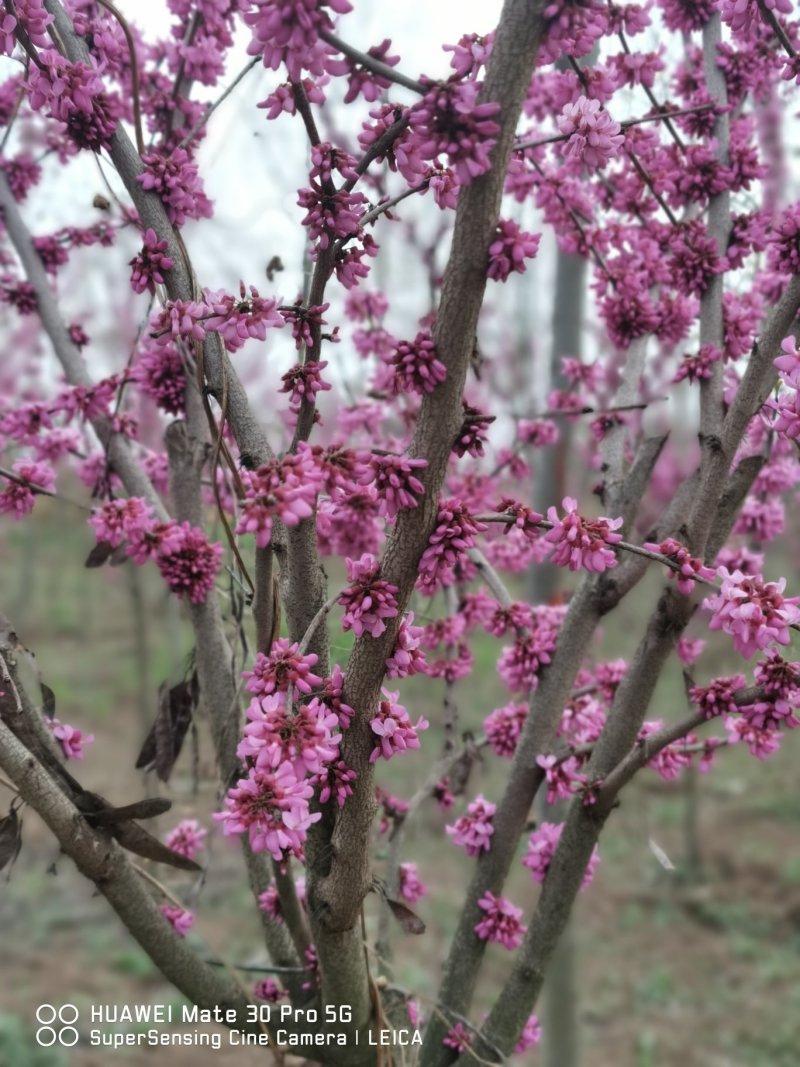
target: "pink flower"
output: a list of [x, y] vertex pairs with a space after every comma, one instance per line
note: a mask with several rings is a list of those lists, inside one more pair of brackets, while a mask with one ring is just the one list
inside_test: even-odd
[[461, 502], [452, 497], [440, 501], [436, 524], [420, 561], [418, 584], [425, 593], [432, 593], [437, 585], [450, 586], [455, 579], [454, 569], [468, 549], [474, 546], [476, 533], [487, 528], [482, 524], [477, 522]]
[[672, 382], [677, 383], [685, 379], [692, 383], [702, 380], [707, 380], [711, 378], [714, 363], [719, 361], [722, 357], [721, 351], [713, 345], [707, 344], [700, 347], [697, 354], [685, 354]]
[[12, 470], [14, 474], [28, 484], [9, 479], [8, 485], [0, 494], [0, 513], [12, 513], [17, 521], [31, 513], [34, 507], [36, 494], [32, 486], [51, 491], [55, 488], [55, 475], [49, 463], [38, 461], [17, 460], [13, 465]]
[[488, 278], [497, 281], [504, 282], [512, 272], [525, 273], [526, 269], [525, 259], [534, 258], [538, 251], [541, 235], [522, 231], [517, 223], [512, 220], [500, 220], [498, 224], [495, 236], [489, 247], [489, 263], [487, 271]]
[[203, 302], [176, 300], [166, 302], [162, 310], [153, 317], [151, 324], [151, 335], [160, 344], [168, 345], [181, 340], [191, 347], [195, 341], [204, 341], [206, 334], [205, 321], [208, 315], [208, 307]]
[[560, 759], [552, 754], [547, 756], [539, 755], [536, 760], [537, 765], [545, 771], [545, 777], [547, 785], [547, 804], [552, 804], [561, 799], [568, 799], [575, 793], [585, 788], [587, 784], [587, 777], [579, 772], [582, 762], [578, 757], [572, 756], [566, 759]]
[[165, 919], [172, 925], [176, 932], [181, 938], [184, 938], [193, 925], [194, 921], [194, 917], [191, 911], [172, 905], [161, 905], [160, 910]]
[[132, 267], [131, 284], [134, 292], [141, 293], [148, 291], [154, 295], [156, 284], [165, 285], [165, 279], [163, 273], [174, 267], [174, 262], [166, 253], [169, 243], [165, 240], [159, 241], [154, 230], [148, 228], [145, 232], [143, 238], [143, 249], [128, 264]]
[[402, 618], [398, 630], [394, 650], [391, 656], [386, 661], [386, 677], [391, 679], [408, 677], [425, 671], [426, 663], [425, 656], [419, 647], [424, 632], [423, 628], [413, 625], [414, 613], [410, 612]]
[[409, 131], [405, 138], [410, 153], [424, 160], [433, 160], [445, 153], [460, 185], [466, 185], [491, 167], [490, 153], [500, 128], [494, 120], [500, 108], [494, 103], [477, 104], [478, 86], [474, 81], [436, 84], [409, 112]]
[[748, 659], [758, 650], [766, 649], [773, 641], [784, 646], [790, 643], [789, 626], [800, 621], [799, 597], [782, 597], [786, 582], [783, 577], [777, 582], [765, 582], [760, 577], [748, 577], [738, 570], [730, 572], [724, 567], [719, 567], [716, 572], [723, 580], [719, 593], [704, 600], [702, 605], [713, 613], [709, 626], [711, 630], [722, 630], [732, 636], [735, 649]]
[[261, 980], [254, 985], [253, 990], [253, 996], [257, 999], [272, 1003], [276, 1003], [287, 996], [287, 992], [283, 989], [271, 978], [267, 978]]
[[[656, 771], [663, 780], [671, 781], [677, 778], [685, 768], [691, 765], [691, 755], [683, 750], [685, 745], [696, 743], [698, 739], [695, 735], [687, 734], [681, 741], [668, 745], [660, 750], [646, 765]], [[649, 737], [662, 729], [664, 724], [661, 720], [644, 722], [636, 740], [640, 744]]]
[[143, 154], [142, 160], [146, 168], [137, 178], [145, 190], [154, 190], [165, 203], [170, 221], [173, 225], [182, 226], [187, 219], [198, 219], [212, 216], [212, 204], [204, 192], [197, 165], [193, 162], [185, 149], [177, 147], [168, 156], [158, 149]]
[[705, 646], [705, 642], [701, 639], [691, 639], [683, 637], [677, 641], [676, 652], [678, 657], [683, 664], [688, 667], [692, 666], [702, 652]]
[[174, 415], [183, 415], [185, 408], [185, 394], [187, 383], [182, 356], [176, 344], [170, 339], [165, 341], [162, 339], [155, 343], [145, 340], [136, 357], [131, 376], [145, 395], [150, 396], [166, 413]]
[[208, 831], [201, 827], [196, 819], [187, 819], [182, 821], [171, 831], [166, 835], [165, 844], [173, 851], [193, 861], [202, 848]]
[[372, 485], [380, 498], [379, 513], [390, 519], [394, 519], [400, 509], [418, 507], [419, 499], [424, 493], [424, 484], [415, 476], [414, 471], [424, 469], [427, 465], [426, 459], [412, 459], [404, 455], [384, 454], [370, 452], [360, 457], [370, 464], [359, 479], [361, 485]]
[[56, 718], [48, 722], [54, 735], [59, 742], [66, 759], [80, 760], [84, 758], [83, 746], [94, 741], [94, 735], [83, 736], [82, 731], [67, 724], [61, 724]]
[[79, 147], [97, 151], [107, 146], [115, 130], [120, 113], [119, 100], [106, 93], [97, 69], [91, 64], [69, 62], [46, 42], [38, 55], [39, 61], [30, 71], [28, 86], [32, 110], [39, 110], [46, 107], [53, 117], [65, 123], [70, 137]]
[[359, 232], [361, 218], [367, 206], [366, 196], [359, 192], [349, 192], [344, 189], [335, 190], [325, 188], [316, 181], [312, 180], [310, 188], [299, 189], [297, 204], [307, 211], [301, 223], [307, 227], [312, 241], [318, 241], [320, 249], [327, 249], [335, 239], [351, 237]]
[[458, 79], [477, 76], [481, 68], [485, 66], [489, 58], [494, 40], [494, 34], [490, 33], [485, 36], [481, 36], [474, 33], [462, 36], [456, 45], [443, 45], [443, 51], [452, 52], [451, 65], [455, 72]]
[[522, 909], [515, 906], [506, 898], [498, 897], [488, 890], [478, 902], [478, 906], [485, 912], [485, 916], [474, 928], [476, 936], [481, 940], [498, 943], [510, 951], [518, 948], [527, 929], [521, 922]]
[[739, 674], [731, 677], [722, 677], [714, 679], [708, 687], [693, 686], [689, 690], [690, 700], [698, 706], [698, 710], [702, 712], [708, 720], [719, 715], [735, 714], [739, 712], [740, 708], [733, 698], [738, 690], [742, 689], [747, 683], [744, 675]]
[[250, 339], [265, 340], [267, 329], [283, 329], [286, 320], [279, 310], [279, 301], [275, 298], [262, 297], [254, 286], [245, 287], [244, 283], [240, 281], [239, 298], [223, 291], [205, 291], [204, 296], [209, 313], [205, 323], [206, 329], [218, 332], [231, 352], [238, 350]]
[[496, 709], [484, 720], [484, 728], [489, 746], [497, 755], [509, 759], [513, 758], [522, 729], [528, 713], [528, 706], [524, 703], [512, 703]]
[[315, 404], [317, 392], [331, 390], [332, 386], [321, 378], [321, 371], [328, 365], [326, 361], [316, 362], [311, 361], [304, 364], [296, 364], [282, 376], [283, 385], [279, 391], [290, 394], [290, 409], [295, 412], [299, 411], [303, 402]]
[[[279, 891], [274, 884], [258, 896], [258, 906], [260, 910], [276, 923], [284, 923], [284, 918]], [[306, 880], [302, 877], [295, 880], [295, 888], [298, 901], [305, 911], [307, 907]]]
[[399, 894], [402, 899], [412, 904], [416, 902], [429, 893], [428, 887], [419, 879], [416, 864], [408, 862], [399, 864]]
[[289, 762], [284, 762], [273, 771], [251, 768], [246, 778], [240, 779], [237, 785], [229, 789], [225, 801], [227, 810], [213, 815], [216, 820], [223, 822], [225, 835], [248, 833], [251, 848], [255, 851], [268, 851], [277, 862], [283, 862], [288, 855], [301, 853], [308, 828], [322, 817], [320, 812], [310, 813], [308, 802], [314, 794], [310, 783], [297, 780], [294, 769]]
[[263, 548], [270, 544], [273, 516], [277, 515], [286, 525], [295, 526], [312, 515], [317, 494], [322, 484], [322, 475], [314, 458], [313, 450], [302, 443], [296, 454], [288, 454], [280, 459], [274, 459], [258, 468], [255, 472], [243, 471], [242, 476], [246, 492], [240, 520], [237, 526], [237, 533], [256, 533], [256, 546]]
[[253, 759], [258, 769], [277, 769], [287, 764], [291, 766], [299, 781], [307, 775], [323, 774], [326, 767], [337, 758], [341, 735], [332, 733], [338, 726], [337, 716], [318, 700], [299, 705], [293, 710], [288, 707], [282, 694], [276, 693], [252, 700], [246, 711], [248, 721], [236, 753], [240, 759]]
[[247, 679], [245, 689], [259, 696], [288, 691], [291, 686], [303, 694], [310, 694], [313, 688], [322, 685], [322, 678], [312, 673], [311, 668], [318, 662], [317, 654], [311, 653], [302, 656], [298, 655], [299, 646], [297, 642], [290, 644], [289, 638], [280, 638], [274, 642], [268, 657], [259, 651], [252, 671], [243, 671], [242, 676]]
[[673, 538], [669, 538], [659, 544], [646, 541], [642, 547], [665, 556], [679, 567], [678, 571], [670, 569], [669, 576], [677, 578], [677, 585], [680, 592], [687, 596], [693, 592], [695, 584], [693, 578], [697, 576], [707, 579], [713, 579], [716, 571], [704, 565], [702, 560], [691, 556], [688, 550]]
[[324, 689], [314, 699], [323, 704], [336, 715], [341, 730], [347, 730], [354, 714], [353, 708], [343, 702], [342, 697], [344, 686], [344, 676], [339, 665], [334, 665], [332, 675], [324, 681]]
[[[747, 36], [757, 27], [762, 18], [759, 8], [758, 0], [722, 0], [721, 13], [722, 19], [729, 24], [732, 30]], [[763, 0], [765, 8], [770, 11], [788, 15], [792, 14], [793, 10], [791, 0]]]
[[557, 630], [546, 613], [540, 610], [537, 612], [535, 625], [531, 631], [520, 634], [511, 645], [504, 649], [498, 661], [497, 670], [501, 678], [512, 693], [529, 693], [537, 687], [539, 673], [542, 667], [550, 663], [552, 653], [555, 648], [557, 637]]
[[220, 568], [223, 551], [220, 543], [210, 543], [204, 531], [186, 522], [169, 524], [156, 559], [157, 566], [169, 588], [180, 597], [186, 596], [194, 603], [203, 603], [214, 588], [216, 576]]
[[457, 1022], [454, 1026], [450, 1028], [442, 1041], [443, 1045], [454, 1050], [460, 1054], [465, 1052], [470, 1047], [474, 1040], [474, 1033], [461, 1022]]
[[396, 595], [398, 591], [397, 587], [379, 578], [380, 562], [371, 554], [365, 554], [357, 561], [347, 558], [346, 565], [351, 586], [342, 593], [337, 601], [345, 607], [342, 625], [345, 631], [352, 629], [358, 638], [366, 632], [376, 639], [386, 630], [386, 619], [394, 618], [398, 613]]
[[446, 368], [437, 357], [437, 348], [429, 334], [420, 331], [413, 342], [401, 341], [389, 362], [394, 369], [394, 377], [392, 383], [392, 389], [395, 394], [404, 392], [421, 393], [431, 393], [447, 376]]
[[398, 703], [399, 693], [381, 689], [385, 699], [379, 701], [376, 712], [370, 722], [371, 731], [376, 735], [376, 742], [370, 755], [370, 763], [374, 762], [380, 757], [389, 760], [396, 754], [420, 747], [418, 733], [428, 728], [429, 724], [421, 715], [416, 724], [412, 724], [406, 709]]
[[[389, 89], [391, 82], [386, 78], [373, 72], [350, 57], [346, 56], [341, 60], [326, 61], [326, 69], [333, 75], [347, 75], [348, 88], [344, 98], [344, 104], [352, 103], [360, 94], [368, 102], [373, 102], [379, 99], [382, 89]], [[367, 55], [390, 67], [396, 66], [400, 59], [398, 55], [390, 55], [391, 40], [385, 39], [378, 45], [367, 48]]]
[[797, 342], [794, 336], [787, 336], [781, 343], [783, 354], [774, 360], [774, 365], [779, 371], [781, 377], [785, 384], [796, 389], [800, 389], [800, 353], [797, 348]]
[[467, 807], [467, 813], [459, 818], [453, 826], [447, 826], [446, 831], [453, 839], [455, 844], [464, 847], [468, 855], [474, 856], [483, 851], [488, 851], [491, 846], [491, 838], [494, 833], [493, 818], [497, 807], [480, 795]]
[[285, 63], [291, 81], [300, 82], [304, 70], [318, 76], [324, 73], [328, 49], [320, 39], [320, 33], [333, 30], [334, 26], [328, 8], [339, 15], [353, 10], [348, 0], [254, 0], [253, 9], [244, 14], [244, 22], [253, 29], [253, 38], [248, 48], [250, 55], [262, 55], [265, 68], [276, 70]]
[[566, 515], [560, 520], [555, 507], [548, 508], [548, 519], [554, 526], [545, 536], [545, 540], [557, 545], [550, 560], [558, 566], [565, 566], [574, 572], [582, 568], [591, 572], [600, 573], [617, 565], [616, 555], [608, 546], [618, 543], [623, 537], [615, 532], [623, 523], [622, 518], [610, 519], [602, 517], [595, 520], [586, 520], [577, 512], [577, 503], [574, 499], [567, 497], [562, 500]]
[[514, 1048], [514, 1053], [521, 1054], [538, 1045], [541, 1040], [541, 1029], [538, 1016], [534, 1014], [528, 1018], [518, 1041]]
[[319, 800], [321, 804], [325, 804], [335, 798], [337, 804], [340, 808], [344, 806], [346, 799], [353, 794], [352, 784], [358, 777], [357, 772], [348, 767], [342, 759], [332, 762], [320, 773], [315, 776], [313, 780], [314, 786], [319, 789]]
[[578, 157], [588, 168], [601, 169], [613, 158], [618, 155], [625, 138], [618, 123], [614, 122], [598, 100], [581, 95], [575, 101], [564, 106], [557, 121], [560, 132], [569, 136], [564, 154], [568, 157]]
[[153, 510], [143, 498], [131, 497], [126, 499], [119, 499], [107, 502], [93, 512], [88, 521], [93, 528], [98, 542], [106, 542], [116, 549], [124, 540], [140, 538], [154, 523]]
[[730, 744], [741, 743], [746, 744], [751, 754], [761, 761], [779, 751], [782, 736], [781, 732], [773, 728], [760, 728], [752, 723], [744, 716], [725, 720], [725, 726]]
[[[522, 861], [523, 865], [529, 868], [535, 881], [543, 883], [548, 871], [560, 839], [564, 824], [554, 824], [547, 822], [542, 822], [536, 830], [531, 834], [526, 855]], [[595, 846], [582, 881], [582, 888], [586, 888], [592, 881], [599, 858], [597, 847]]]

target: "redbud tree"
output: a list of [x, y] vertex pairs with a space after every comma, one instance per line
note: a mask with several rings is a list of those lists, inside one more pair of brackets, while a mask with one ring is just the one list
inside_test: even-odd
[[[800, 29], [789, 0], [504, 0], [495, 32], [448, 41], [438, 77], [423, 75], [385, 39], [363, 49], [352, 44], [349, 0], [167, 0], [170, 32], [156, 38], [104, 0], [5, 0], [0, 5], [0, 125], [1, 299], [7, 338], [0, 416], [0, 511], [23, 523], [41, 496], [84, 484], [91, 582], [105, 563], [156, 568], [192, 623], [196, 674], [162, 695], [159, 720], [139, 760], [168, 778], [181, 725], [199, 704], [210, 720], [220, 785], [215, 829], [185, 820], [160, 842], [139, 821], [168, 806], [157, 798], [120, 809], [85, 788], [70, 768], [89, 738], [21, 684], [13, 622], [2, 631], [0, 770], [18, 793], [3, 824], [3, 859], [14, 854], [21, 805], [30, 805], [169, 981], [197, 1006], [235, 1010], [239, 1026], [258, 1031], [249, 1005], [280, 1000], [318, 1009], [319, 1022], [292, 1030], [309, 1056], [347, 1067], [386, 1061], [366, 1036], [377, 1029], [419, 1026], [423, 1043], [405, 1052], [425, 1067], [501, 1059], [538, 1041], [535, 1007], [549, 959], [598, 860], [598, 840], [625, 786], [640, 770], [672, 780], [694, 761], [707, 770], [725, 745], [740, 744], [762, 761], [798, 723], [798, 665], [785, 657], [800, 610], [783, 577], [770, 580], [769, 545], [784, 531], [784, 498], [800, 481], [800, 358], [794, 341], [800, 296], [800, 204], [788, 203], [781, 120], [800, 80]], [[204, 187], [201, 146], [230, 90], [236, 31], [247, 40], [248, 71], [265, 68], [270, 91], [252, 104], [275, 155], [291, 123], [305, 133], [307, 167], [296, 174], [296, 221], [309, 269], [304, 287], [275, 268], [232, 291], [209, 289], [190, 256], [216, 209]], [[513, 285], [523, 294], [542, 240], [588, 262], [590, 352], [565, 357], [544, 414], [509, 390], [496, 336], [485, 344], [487, 318]], [[250, 990], [200, 957], [185, 936], [194, 916], [142, 876], [132, 857], [196, 871], [207, 832], [237, 838], [275, 974]], [[412, 906], [426, 890], [405, 847], [408, 822], [436, 803], [449, 812], [440, 861], [462, 848], [473, 860], [433, 1007], [391, 983], [391, 939], [423, 928]], [[106, 368], [93, 352], [90, 307], [78, 324], [62, 280], [90, 245], [130, 275], [126, 300], [108, 287], [106, 302], [144, 320], [131, 355]], [[113, 198], [100, 197], [77, 224], [34, 235], [25, 202], [88, 154], [114, 173]], [[472, 641], [482, 631], [496, 639], [496, 666], [509, 700], [463, 737], [447, 694], [473, 670]], [[660, 579], [630, 661], [596, 662], [591, 641], [600, 624], [654, 570]], [[420, 319], [378, 283], [382, 250], [402, 232], [410, 272], [429, 281], [428, 309]], [[658, 677], [675, 655], [687, 669], [690, 714], [667, 721], [646, 718]], [[585, 472], [544, 504], [532, 495], [559, 437], [568, 431]], [[486, 1019], [475, 1017], [473, 997], [488, 943], [499, 943], [514, 961]], [[683, 636], [690, 619], [723, 634], [742, 664], [735, 676], [711, 677], [702, 660], [703, 639]], [[545, 565], [575, 574], [565, 603], [528, 603], [519, 575]], [[426, 760], [427, 778], [413, 797], [392, 797], [380, 783], [384, 762]], [[492, 798], [477, 792], [468, 772], [479, 751], [506, 764], [505, 788]], [[509, 871], [521, 863], [542, 889], [530, 915], [503, 894]], [[529, 823], [538, 792], [569, 802], [563, 823]], [[405, 707], [404, 678], [430, 678], [425, 708]], [[690, 420], [696, 448], [679, 456], [668, 437]], [[330, 638], [352, 635], [347, 661], [332, 663]], [[258, 647], [245, 659], [238, 631], [253, 622]], [[427, 219], [439, 236], [428, 244], [404, 218]], [[428, 722], [438, 718], [445, 747], [430, 752]], [[246, 350], [259, 353], [260, 380], [244, 373]], [[342, 384], [355, 363], [359, 393]], [[259, 159], [236, 161], [258, 179]], [[653, 401], [673, 395], [669, 417]]]

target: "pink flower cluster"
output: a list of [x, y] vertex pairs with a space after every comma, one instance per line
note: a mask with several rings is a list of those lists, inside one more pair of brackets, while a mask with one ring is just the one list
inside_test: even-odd
[[497, 896], [488, 890], [477, 904], [485, 914], [481, 921], [474, 926], [475, 935], [481, 940], [498, 943], [510, 951], [518, 948], [527, 929], [521, 922], [522, 910], [505, 898]]
[[513, 758], [522, 729], [528, 713], [528, 707], [526, 703], [512, 703], [496, 709], [484, 720], [484, 729], [489, 746], [498, 756], [509, 759]]
[[624, 524], [621, 518], [612, 519], [601, 517], [595, 520], [584, 519], [577, 511], [577, 501], [568, 497], [563, 500], [564, 518], [559, 518], [555, 507], [548, 508], [548, 519], [553, 525], [545, 536], [545, 540], [556, 545], [551, 558], [554, 564], [576, 571], [582, 568], [594, 573], [600, 573], [617, 565], [616, 555], [610, 547], [623, 539], [615, 531]]
[[784, 597], [785, 577], [776, 582], [765, 582], [760, 577], [750, 577], [737, 570], [730, 572], [722, 565], [716, 570], [723, 583], [719, 593], [705, 599], [702, 605], [713, 614], [708, 627], [713, 630], [721, 630], [731, 635], [735, 649], [748, 659], [757, 651], [766, 649], [774, 642], [785, 646], [790, 643], [789, 626], [800, 621], [799, 597]]
[[708, 687], [692, 686], [689, 690], [690, 699], [708, 720], [718, 716], [738, 713], [741, 709], [734, 699], [736, 693], [746, 685], [745, 675], [740, 674], [735, 676], [715, 678]]
[[347, 559], [346, 563], [350, 585], [337, 600], [345, 609], [341, 627], [346, 631], [352, 629], [357, 637], [361, 637], [365, 632], [376, 638], [386, 631], [386, 619], [394, 618], [398, 613], [396, 595], [398, 591], [396, 586], [378, 577], [381, 563], [373, 556], [366, 553], [358, 560]]
[[247, 287], [240, 281], [239, 298], [223, 291], [213, 292], [206, 290], [204, 296], [206, 309], [205, 324], [206, 329], [218, 332], [231, 352], [238, 350], [250, 339], [265, 340], [267, 329], [284, 328], [285, 320], [279, 309], [279, 301], [275, 298], [263, 298], [254, 286]]
[[480, 795], [468, 805], [467, 812], [458, 819], [454, 825], [445, 827], [447, 832], [452, 838], [455, 844], [464, 847], [468, 855], [475, 856], [484, 851], [488, 851], [491, 846], [491, 838], [494, 833], [493, 819], [497, 807]]
[[181, 415], [185, 409], [185, 394], [187, 381], [184, 369], [183, 358], [177, 346], [171, 340], [164, 343], [156, 343], [145, 340], [136, 357], [131, 376], [144, 394], [151, 397], [162, 410], [173, 415]]
[[205, 195], [197, 167], [185, 149], [177, 147], [168, 155], [158, 150], [147, 152], [142, 157], [146, 170], [137, 177], [144, 189], [156, 192], [163, 199], [171, 224], [181, 227], [187, 219], [198, 219], [212, 216], [212, 203]]
[[[479, 87], [475, 81], [451, 82], [435, 85], [409, 112], [409, 128], [404, 144], [407, 155], [413, 160], [433, 161], [441, 154], [445, 154], [459, 184], [466, 185], [491, 167], [490, 153], [500, 128], [495, 119], [500, 108], [494, 103], [477, 103]], [[424, 169], [417, 163], [412, 163], [418, 174]]]
[[382, 689], [384, 699], [379, 701], [377, 709], [370, 722], [371, 731], [376, 735], [376, 742], [370, 755], [370, 763], [375, 762], [380, 756], [389, 761], [393, 755], [421, 747], [418, 733], [428, 728], [429, 724], [421, 715], [416, 724], [412, 724], [407, 711], [398, 701], [399, 693]]
[[281, 392], [290, 394], [289, 406], [292, 411], [297, 413], [304, 402], [314, 404], [318, 392], [331, 390], [332, 386], [322, 378], [321, 372], [328, 365], [326, 361], [310, 361], [303, 364], [296, 364], [282, 376]]
[[446, 498], [440, 502], [436, 524], [420, 561], [418, 585], [424, 592], [432, 593], [438, 585], [448, 586], [454, 582], [454, 569], [464, 555], [475, 543], [475, 535], [487, 527], [476, 521], [464, 505], [455, 498]]
[[568, 136], [565, 152], [566, 157], [575, 157], [590, 169], [601, 169], [618, 154], [625, 140], [619, 124], [613, 121], [598, 99], [590, 99], [581, 95], [573, 102], [565, 105], [557, 121], [558, 127], [561, 133]]
[[226, 810], [212, 816], [222, 823], [225, 835], [248, 833], [251, 848], [255, 851], [267, 851], [278, 862], [282, 862], [290, 855], [301, 855], [308, 828], [322, 817], [320, 812], [310, 813], [309, 802], [314, 794], [310, 782], [298, 780], [291, 762], [285, 761], [272, 770], [251, 767], [247, 775], [228, 791], [225, 801]]
[[411, 904], [415, 903], [429, 893], [429, 889], [418, 877], [417, 864], [408, 862], [399, 864], [399, 893], [401, 898]]
[[291, 81], [301, 82], [304, 70], [316, 76], [324, 74], [328, 49], [320, 39], [320, 33], [334, 29], [329, 9], [337, 14], [345, 14], [353, 9], [347, 0], [253, 0], [252, 9], [244, 14], [244, 21], [253, 30], [253, 38], [248, 49], [250, 55], [262, 55], [265, 68], [276, 70], [285, 65]]
[[382, 515], [393, 520], [401, 509], [418, 507], [419, 499], [424, 493], [424, 484], [415, 476], [414, 471], [424, 469], [427, 465], [427, 460], [410, 458], [404, 455], [371, 453], [363, 457], [369, 464], [360, 479], [360, 483], [373, 486], [380, 499], [378, 511]]
[[94, 735], [84, 735], [80, 729], [75, 728], [68, 724], [63, 724], [57, 719], [47, 721], [52, 731], [53, 735], [60, 744], [65, 759], [80, 760], [84, 758], [84, 746], [94, 741]]
[[318, 658], [316, 654], [310, 653], [300, 656], [298, 643], [290, 643], [289, 638], [279, 638], [273, 644], [268, 656], [258, 652], [252, 671], [248, 670], [242, 672], [242, 676], [246, 679], [246, 689], [257, 696], [263, 696], [287, 692], [291, 687], [304, 694], [310, 694], [312, 689], [322, 685], [322, 678], [312, 673], [312, 668], [316, 665]]
[[[527, 852], [522, 861], [523, 865], [529, 868], [535, 881], [542, 883], [547, 874], [560, 839], [564, 824], [554, 824], [543, 821], [530, 837]], [[583, 877], [582, 888], [586, 888], [592, 881], [599, 859], [599, 852], [595, 846]]]
[[168, 246], [167, 240], [159, 240], [153, 228], [148, 228], [143, 235], [143, 245], [142, 249], [129, 264], [132, 268], [131, 283], [134, 292], [141, 293], [148, 291], [154, 295], [156, 284], [165, 285], [164, 272], [169, 271], [174, 265], [174, 261], [166, 254]]
[[676, 578], [678, 589], [686, 596], [691, 595], [695, 585], [694, 578], [698, 576], [709, 580], [715, 578], [715, 571], [711, 568], [704, 565], [702, 560], [691, 556], [688, 550], [673, 538], [669, 538], [659, 544], [648, 542], [643, 543], [644, 548], [662, 555], [666, 557], [680, 569], [676, 570], [670, 569], [669, 575]]
[[35, 487], [51, 492], [55, 487], [55, 474], [49, 463], [41, 461], [16, 460], [11, 470], [18, 480], [9, 479], [6, 488], [0, 492], [0, 513], [12, 514], [17, 521], [30, 514], [34, 507], [36, 495]]
[[488, 278], [504, 283], [512, 272], [526, 273], [526, 260], [534, 258], [538, 251], [541, 235], [531, 233], [521, 230], [518, 224], [512, 220], [500, 220], [498, 224], [495, 236], [489, 247], [489, 263], [487, 271]]
[[330, 763], [337, 758], [341, 735], [333, 732], [338, 728], [338, 717], [318, 699], [291, 708], [284, 696], [278, 693], [254, 698], [246, 710], [247, 722], [237, 753], [240, 759], [252, 762], [256, 770], [276, 770], [287, 764], [300, 782], [307, 775], [312, 776], [322, 774]]
[[217, 543], [211, 543], [203, 531], [187, 522], [180, 524], [173, 521], [159, 522], [155, 520], [150, 506], [140, 498], [109, 501], [93, 512], [88, 521], [93, 526], [98, 542], [103, 542], [114, 548], [126, 543], [126, 554], [140, 566], [152, 558], [170, 589], [179, 596], [186, 596], [194, 603], [203, 603], [212, 589], [221, 564], [222, 546]]
[[792, 335], [783, 340], [782, 345], [783, 354], [774, 360], [775, 366], [779, 372], [784, 388], [778, 398], [777, 415], [774, 425], [776, 431], [796, 440], [800, 438], [800, 352], [798, 352], [796, 340]]
[[403, 341], [399, 343], [393, 355], [389, 361], [389, 365], [394, 368], [394, 377], [392, 381], [392, 388], [395, 395], [404, 392], [421, 393], [431, 393], [447, 376], [446, 368], [438, 358], [436, 344], [427, 332], [419, 332], [413, 342]]
[[192, 912], [174, 905], [162, 905], [160, 908], [161, 913], [167, 921], [171, 924], [175, 931], [181, 938], [185, 937], [194, 924], [194, 917]]
[[65, 123], [70, 137], [79, 147], [97, 151], [108, 146], [121, 111], [118, 99], [110, 97], [106, 92], [98, 71], [94, 66], [83, 63], [70, 63], [53, 48], [45, 47], [38, 52], [38, 63], [31, 69], [28, 85], [31, 108], [36, 111], [46, 108], [53, 117]]
[[207, 830], [201, 827], [196, 819], [187, 819], [182, 821], [171, 831], [165, 836], [165, 844], [173, 851], [193, 861], [203, 847], [207, 834]]
[[297, 453], [274, 459], [261, 466], [254, 472], [242, 471], [242, 477], [246, 493], [242, 506], [242, 514], [236, 529], [237, 534], [256, 533], [256, 546], [263, 548], [270, 544], [273, 518], [278, 517], [287, 525], [294, 526], [312, 515], [317, 494], [322, 485], [322, 475], [314, 458], [313, 449], [301, 442]]
[[425, 655], [420, 646], [424, 631], [422, 627], [413, 625], [414, 613], [410, 612], [401, 619], [398, 630], [394, 649], [391, 656], [386, 660], [386, 677], [390, 679], [395, 678], [402, 678], [425, 672], [426, 666]]

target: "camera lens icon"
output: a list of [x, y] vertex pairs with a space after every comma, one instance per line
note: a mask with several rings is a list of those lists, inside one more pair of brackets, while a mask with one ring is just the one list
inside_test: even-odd
[[72, 1047], [78, 1043], [79, 1035], [77, 1030], [72, 1024], [78, 1020], [79, 1012], [77, 1006], [70, 1004], [64, 1004], [58, 1008], [50, 1004], [41, 1004], [36, 1010], [35, 1016], [38, 1023], [43, 1024], [36, 1031], [35, 1037], [37, 1044], [43, 1047], [50, 1047], [57, 1044], [64, 1047]]

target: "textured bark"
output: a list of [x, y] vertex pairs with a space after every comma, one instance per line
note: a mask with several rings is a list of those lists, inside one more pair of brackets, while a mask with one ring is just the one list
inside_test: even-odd
[[[418, 564], [436, 519], [438, 503], [452, 445], [462, 420], [461, 402], [485, 289], [488, 248], [496, 228], [505, 176], [521, 106], [533, 71], [540, 32], [541, 0], [508, 0], [503, 8], [480, 100], [499, 102], [502, 128], [492, 154], [492, 170], [460, 191], [453, 238], [434, 334], [439, 358], [447, 369], [446, 381], [424, 397], [409, 454], [428, 460], [421, 477], [426, 492], [418, 508], [400, 511], [382, 560], [382, 577], [398, 586], [398, 605], [402, 614], [414, 587]], [[369, 722], [379, 697], [387, 657], [392, 653], [399, 616], [379, 639], [366, 636], [356, 641], [347, 666], [345, 699], [357, 713], [343, 743], [343, 757], [358, 774], [353, 795], [340, 813], [330, 813], [308, 834], [309, 898], [313, 937], [320, 956], [324, 1000], [354, 1005], [354, 1028], [366, 1025], [371, 1009], [368, 980], [358, 928], [362, 903], [372, 884], [369, 842], [375, 806], [372, 767], [369, 761], [372, 744]]]

